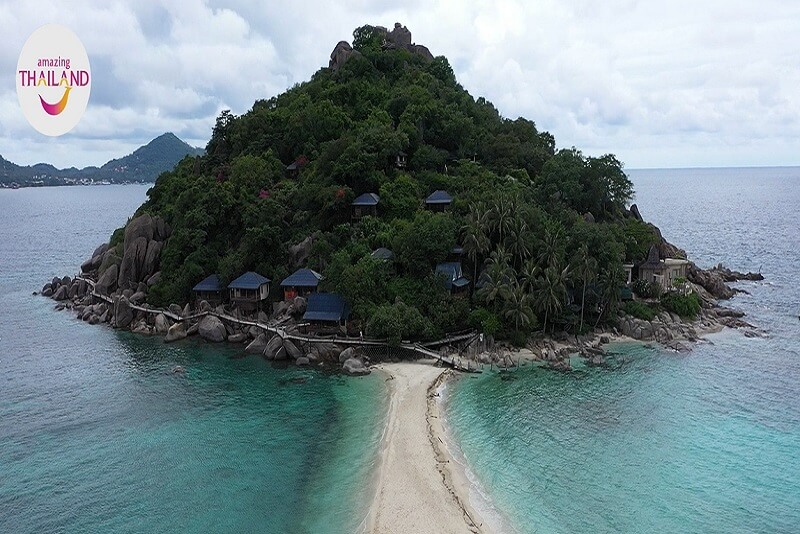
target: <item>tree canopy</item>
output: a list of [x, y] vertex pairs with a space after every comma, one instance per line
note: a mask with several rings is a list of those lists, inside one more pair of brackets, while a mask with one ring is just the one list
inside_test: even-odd
[[[175, 231], [162, 253], [162, 277], [148, 296], [153, 304], [187, 301], [191, 287], [209, 273], [219, 273], [223, 284], [247, 270], [256, 270], [278, 281], [294, 269], [288, 249], [312, 235], [314, 243], [307, 265], [324, 272], [326, 289], [339, 291], [351, 302], [354, 317], [374, 332], [417, 330], [421, 337], [467, 327], [474, 318], [500, 332], [527, 332], [540, 326], [589, 322], [603, 306], [584, 309], [584, 302], [603, 299], [603, 273], [616, 273], [624, 261], [639, 259], [656, 237], [649, 227], [629, 217], [626, 205], [633, 196], [632, 185], [615, 155], [588, 157], [575, 148], [557, 150], [553, 136], [538, 129], [532, 120], [504, 118], [485, 98], [475, 99], [459, 85], [446, 58], [438, 57], [431, 61], [403, 49], [383, 49], [370, 25], [354, 31], [354, 55], [336, 70], [323, 67], [308, 80], [277, 96], [255, 102], [251, 110], [238, 117], [225, 110], [218, 118], [204, 156], [186, 159], [159, 178], [140, 211], [162, 216]], [[437, 263], [450, 258], [455, 247], [463, 247], [463, 273], [482, 289], [465, 298], [453, 297], [433, 274]], [[376, 217], [352, 218], [351, 201], [363, 192], [380, 194]], [[423, 199], [438, 188], [448, 191], [455, 199], [447, 213], [425, 211]], [[391, 248], [396, 259], [387, 265], [369, 256], [378, 247]], [[402, 318], [415, 327], [396, 326]]]

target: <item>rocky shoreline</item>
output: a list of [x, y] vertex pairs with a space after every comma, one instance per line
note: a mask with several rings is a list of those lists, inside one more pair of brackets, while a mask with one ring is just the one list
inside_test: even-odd
[[[81, 275], [74, 277], [54, 278], [43, 286], [40, 295], [57, 300], [55, 310], [68, 310], [90, 324], [104, 324], [138, 334], [163, 336], [166, 343], [196, 335], [209, 342], [226, 342], [244, 345], [247, 354], [260, 354], [269, 361], [290, 362], [300, 366], [318, 365], [337, 369], [352, 375], [368, 374], [371, 361], [360, 349], [344, 345], [336, 340], [300, 344], [287, 338], [301, 336], [296, 323], [305, 311], [306, 301], [301, 297], [275, 304], [269, 315], [263, 311], [249, 316], [241, 315], [239, 310], [222, 306], [212, 307], [207, 301], [199, 301], [196, 306], [172, 304], [164, 311], [145, 304], [150, 289], [160, 278], [160, 253], [172, 230], [161, 218], [143, 214], [130, 221], [117, 244], [101, 244], [81, 266]], [[743, 290], [730, 287], [729, 283], [742, 280], [763, 280], [761, 273], [742, 273], [720, 266], [705, 270], [691, 263], [687, 278], [692, 290], [700, 296], [702, 308], [696, 319], [688, 321], [664, 310], [648, 322], [619, 312], [616, 326], [582, 336], [571, 336], [562, 332], [530, 339], [525, 349], [520, 351], [489, 341], [483, 353], [476, 350], [463, 358], [477, 365], [489, 365], [508, 368], [519, 365], [521, 361], [539, 361], [556, 370], [569, 371], [569, 356], [579, 352], [592, 365], [604, 364], [603, 346], [613, 340], [627, 339], [645, 342], [655, 342], [679, 352], [691, 351], [690, 344], [704, 335], [727, 327], [741, 329], [750, 337], [764, 335], [757, 328], [743, 320], [743, 312], [720, 305], [718, 301], [730, 299]], [[686, 256], [684, 252], [663, 240], [667, 253]], [[453, 352], [453, 347], [444, 347], [442, 353]]]

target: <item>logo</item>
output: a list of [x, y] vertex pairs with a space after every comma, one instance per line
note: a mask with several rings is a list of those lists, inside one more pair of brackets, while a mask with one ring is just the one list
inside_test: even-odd
[[47, 24], [34, 31], [24, 45], [19, 57], [16, 74], [16, 85], [19, 102], [26, 119], [40, 133], [50, 136], [60, 136], [70, 131], [81, 119], [89, 100], [91, 89], [91, 72], [87, 53], [81, 41], [70, 29], [58, 24]]

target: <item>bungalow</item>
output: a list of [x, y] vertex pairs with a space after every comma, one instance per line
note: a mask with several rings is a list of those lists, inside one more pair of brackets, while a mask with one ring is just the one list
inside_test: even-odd
[[223, 287], [222, 287], [217, 274], [212, 274], [204, 279], [193, 287], [192, 291], [197, 302], [204, 300], [213, 305], [219, 305], [222, 301], [222, 295]]
[[269, 287], [271, 280], [257, 273], [251, 271], [245, 273], [233, 281], [228, 285], [230, 302], [245, 310], [252, 310], [261, 309], [262, 303], [268, 299], [269, 295]]
[[353, 212], [353, 219], [357, 220], [369, 215], [373, 216], [377, 216], [377, 206], [380, 200], [379, 196], [374, 193], [364, 193], [358, 197], [352, 202]]
[[345, 301], [340, 295], [333, 293], [311, 293], [308, 298], [306, 311], [302, 319], [318, 326], [334, 326], [345, 325], [349, 316], [349, 307]]
[[470, 280], [463, 276], [462, 265], [460, 262], [445, 262], [437, 265], [436, 270], [436, 275], [442, 279], [446, 288], [453, 294], [464, 293], [469, 288]]
[[675, 281], [680, 278], [686, 279], [689, 264], [688, 260], [677, 258], [669, 258], [661, 259], [659, 250], [657, 246], [653, 245], [650, 249], [648, 255], [647, 260], [639, 265], [639, 278], [650, 282], [654, 282], [660, 285], [663, 291], [675, 288]]
[[286, 167], [285, 170], [287, 178], [295, 178], [299, 177], [300, 173], [303, 168], [308, 163], [308, 159], [303, 155], [301, 155], [293, 162]]
[[443, 190], [436, 190], [425, 199], [425, 208], [431, 211], [441, 212], [446, 211], [454, 199], [450, 194]]
[[300, 268], [281, 282], [284, 294], [284, 300], [291, 300], [298, 296], [304, 296], [316, 292], [320, 281], [324, 278], [322, 275], [311, 269], [305, 268]]

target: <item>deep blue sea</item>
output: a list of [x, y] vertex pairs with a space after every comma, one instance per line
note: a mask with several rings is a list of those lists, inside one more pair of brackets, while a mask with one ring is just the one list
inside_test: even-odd
[[493, 372], [463, 379], [447, 388], [448, 425], [478, 485], [473, 498], [504, 531], [531, 533], [601, 533], [605, 532], [680, 533], [800, 533], [800, 257], [800, 168], [764, 168], [760, 169], [641, 170], [629, 172], [637, 192], [636, 201], [644, 218], [658, 225], [667, 239], [687, 250], [690, 257], [706, 268], [721, 262], [734, 269], [761, 271], [767, 280], [737, 284], [751, 294], [736, 296], [728, 305], [746, 311], [749, 320], [768, 332], [768, 338], [749, 338], [730, 330], [708, 337], [709, 342], [696, 345], [690, 354], [681, 355], [635, 344], [618, 344], [612, 367], [583, 369], [566, 375], [532, 367], [515, 373], [515, 380], [503, 381]]
[[[0, 533], [153, 533], [176, 532], [254, 533], [349, 533], [357, 529], [367, 510], [370, 474], [383, 427], [385, 388], [379, 375], [352, 380], [294, 368], [274, 369], [259, 357], [243, 357], [239, 349], [186, 342], [172, 344], [82, 323], [68, 313], [52, 311], [54, 301], [31, 295], [55, 275], [74, 274], [82, 261], [145, 200], [146, 185], [0, 190], [0, 399]], [[176, 364], [185, 367], [186, 374], [171, 373]]]

